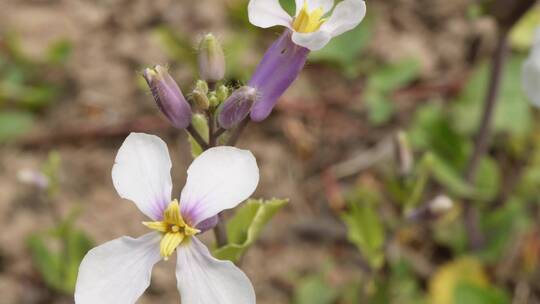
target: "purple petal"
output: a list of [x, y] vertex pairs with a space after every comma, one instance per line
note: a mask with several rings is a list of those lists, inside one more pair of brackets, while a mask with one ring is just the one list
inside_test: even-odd
[[253, 87], [257, 90], [258, 98], [251, 111], [251, 119], [255, 121], [262, 121], [268, 117], [276, 103], [278, 99], [289, 87], [297, 77], [304, 66], [310, 51], [306, 48], [296, 45], [291, 39], [292, 32], [288, 28], [268, 50], [259, 64], [253, 76], [247, 85]]

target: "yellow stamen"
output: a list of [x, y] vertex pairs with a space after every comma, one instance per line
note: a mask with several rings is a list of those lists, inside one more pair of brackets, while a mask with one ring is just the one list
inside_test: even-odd
[[188, 225], [182, 217], [179, 204], [177, 200], [173, 200], [164, 212], [162, 221], [147, 222], [143, 222], [144, 225], [153, 230], [160, 231], [163, 235], [160, 244], [160, 254], [166, 261], [170, 257], [176, 248], [185, 240], [189, 239], [189, 237], [195, 235], [201, 231]]
[[305, 1], [303, 6], [293, 23], [293, 27], [295, 31], [302, 33], [309, 33], [317, 31], [326, 20], [326, 19], [321, 17], [324, 15], [324, 11], [322, 7], [317, 8], [310, 12], [309, 13], [308, 8], [307, 1]]

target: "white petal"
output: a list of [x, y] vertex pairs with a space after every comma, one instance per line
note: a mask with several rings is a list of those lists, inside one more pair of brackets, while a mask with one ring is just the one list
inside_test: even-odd
[[187, 172], [188, 173], [186, 184], [182, 191], [180, 200], [182, 216], [193, 226], [219, 213], [220, 211], [234, 207], [246, 199], [253, 193], [257, 186], [259, 179], [259, 172], [256, 161], [252, 153], [246, 150], [226, 146], [222, 146], [209, 149], [196, 158], [190, 166]]
[[150, 283], [152, 267], [161, 259], [159, 252], [160, 233], [153, 232], [136, 239], [124, 237], [108, 242], [90, 250], [84, 258], [80, 266], [75, 291], [75, 304], [112, 304], [135, 303], [147, 288]]
[[246, 275], [230, 261], [220, 261], [211, 256], [206, 246], [193, 236], [189, 243], [181, 245], [177, 250], [177, 264], [176, 275], [182, 304], [256, 304], [256, 299], [255, 293], [251, 283]]
[[171, 195], [172, 185], [170, 172], [171, 168], [171, 163], [168, 150], [166, 144], [159, 137], [142, 133], [131, 133], [126, 139], [118, 151], [112, 171], [112, 175], [113, 183], [119, 195], [123, 198], [132, 200], [142, 212], [152, 219], [155, 220], [161, 219], [163, 211], [171, 201]]
[[287, 27], [290, 27], [292, 22], [292, 18], [281, 6], [278, 0], [250, 0], [248, 7], [248, 14], [250, 23], [256, 26], [263, 28], [268, 28], [273, 26], [280, 25]]
[[533, 50], [530, 55], [524, 63], [522, 70], [522, 83], [523, 89], [526, 94], [533, 105], [540, 108], [540, 49], [538, 50]]
[[329, 19], [321, 26], [320, 30], [328, 32], [334, 37], [341, 34], [354, 28], [362, 21], [366, 14], [366, 3], [362, 0], [345, 0], [337, 4]]
[[314, 10], [322, 7], [325, 14], [331, 10], [334, 6], [334, 0], [295, 0], [296, 6], [296, 15], [295, 13], [296, 17], [304, 4], [304, 2], [307, 2], [308, 11], [310, 12]]
[[318, 50], [322, 48], [329, 42], [332, 37], [330, 33], [320, 30], [315, 32], [309, 33], [303, 33], [293, 32], [292, 39], [295, 44], [302, 46], [309, 49], [309, 50], [314, 51]]

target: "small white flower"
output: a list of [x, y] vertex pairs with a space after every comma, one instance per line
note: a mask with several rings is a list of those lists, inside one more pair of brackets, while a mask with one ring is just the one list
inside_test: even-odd
[[152, 221], [142, 223], [155, 231], [138, 238], [121, 237], [90, 250], [80, 265], [75, 294], [75, 302], [79, 304], [108, 304], [135, 303], [149, 285], [153, 266], [163, 258], [168, 259], [176, 250], [177, 254], [176, 277], [183, 304], [213, 304], [217, 303], [234, 304], [255, 304], [254, 290], [247, 276], [231, 262], [218, 260], [212, 257], [206, 247], [194, 235], [200, 232], [205, 221], [214, 217], [222, 210], [232, 208], [250, 196], [258, 185], [259, 173], [255, 158], [250, 152], [231, 147], [218, 147], [207, 150], [194, 160], [188, 170], [187, 182], [180, 196], [180, 202], [171, 199], [172, 182], [170, 173], [171, 163], [166, 144], [158, 137], [140, 133], [131, 133], [118, 151], [112, 173], [114, 186], [121, 197], [132, 201]]
[[526, 94], [533, 105], [540, 108], [540, 28], [538, 28], [535, 34], [535, 38], [533, 46], [529, 56], [526, 60], [523, 65], [522, 72], [522, 83], [523, 89]]
[[[278, 0], [250, 0], [248, 7], [248, 13], [250, 22], [254, 25], [263, 28], [267, 28], [278, 25], [284, 26], [293, 31], [292, 39], [296, 44], [307, 48], [313, 51], [318, 50], [325, 46], [332, 38], [352, 29], [356, 27], [363, 19], [366, 13], [366, 6], [364, 0], [343, 0], [334, 7], [334, 0], [295, 0], [296, 4], [296, 12], [295, 17], [291, 17], [281, 6]], [[328, 13], [333, 9], [332, 14]]]

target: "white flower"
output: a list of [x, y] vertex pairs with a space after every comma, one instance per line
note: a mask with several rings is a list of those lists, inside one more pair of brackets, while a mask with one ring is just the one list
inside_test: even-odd
[[540, 107], [540, 28], [536, 29], [535, 38], [533, 47], [529, 56], [526, 60], [523, 65], [522, 72], [522, 84], [524, 91], [530, 100], [533, 105]]
[[180, 196], [180, 202], [171, 199], [172, 182], [170, 173], [171, 163], [166, 144], [158, 137], [140, 133], [131, 133], [118, 151], [112, 173], [114, 186], [121, 197], [131, 200], [152, 222], [142, 223], [155, 231], [138, 238], [121, 237], [90, 250], [80, 265], [75, 294], [75, 302], [79, 304], [108, 304], [135, 303], [149, 285], [153, 266], [162, 258], [166, 259], [176, 251], [177, 255], [176, 277], [183, 304], [213, 304], [217, 303], [234, 304], [255, 304], [254, 290], [247, 276], [231, 262], [218, 260], [212, 257], [206, 247], [194, 235], [200, 232], [199, 225], [218, 214], [222, 210], [232, 208], [250, 196], [258, 185], [259, 173], [255, 158], [250, 152], [231, 147], [218, 147], [207, 150], [194, 160], [188, 170], [187, 182]]
[[[366, 13], [366, 6], [364, 0], [343, 0], [334, 7], [334, 0], [295, 0], [296, 4], [296, 13], [294, 18], [290, 16], [280, 5], [279, 0], [250, 0], [248, 7], [248, 13], [250, 22], [254, 25], [263, 28], [267, 28], [278, 25], [284, 26], [293, 31], [292, 39], [296, 44], [307, 48], [313, 51], [318, 50], [325, 46], [332, 38], [352, 29], [356, 27], [363, 19]], [[331, 15], [329, 13], [333, 9]]]

